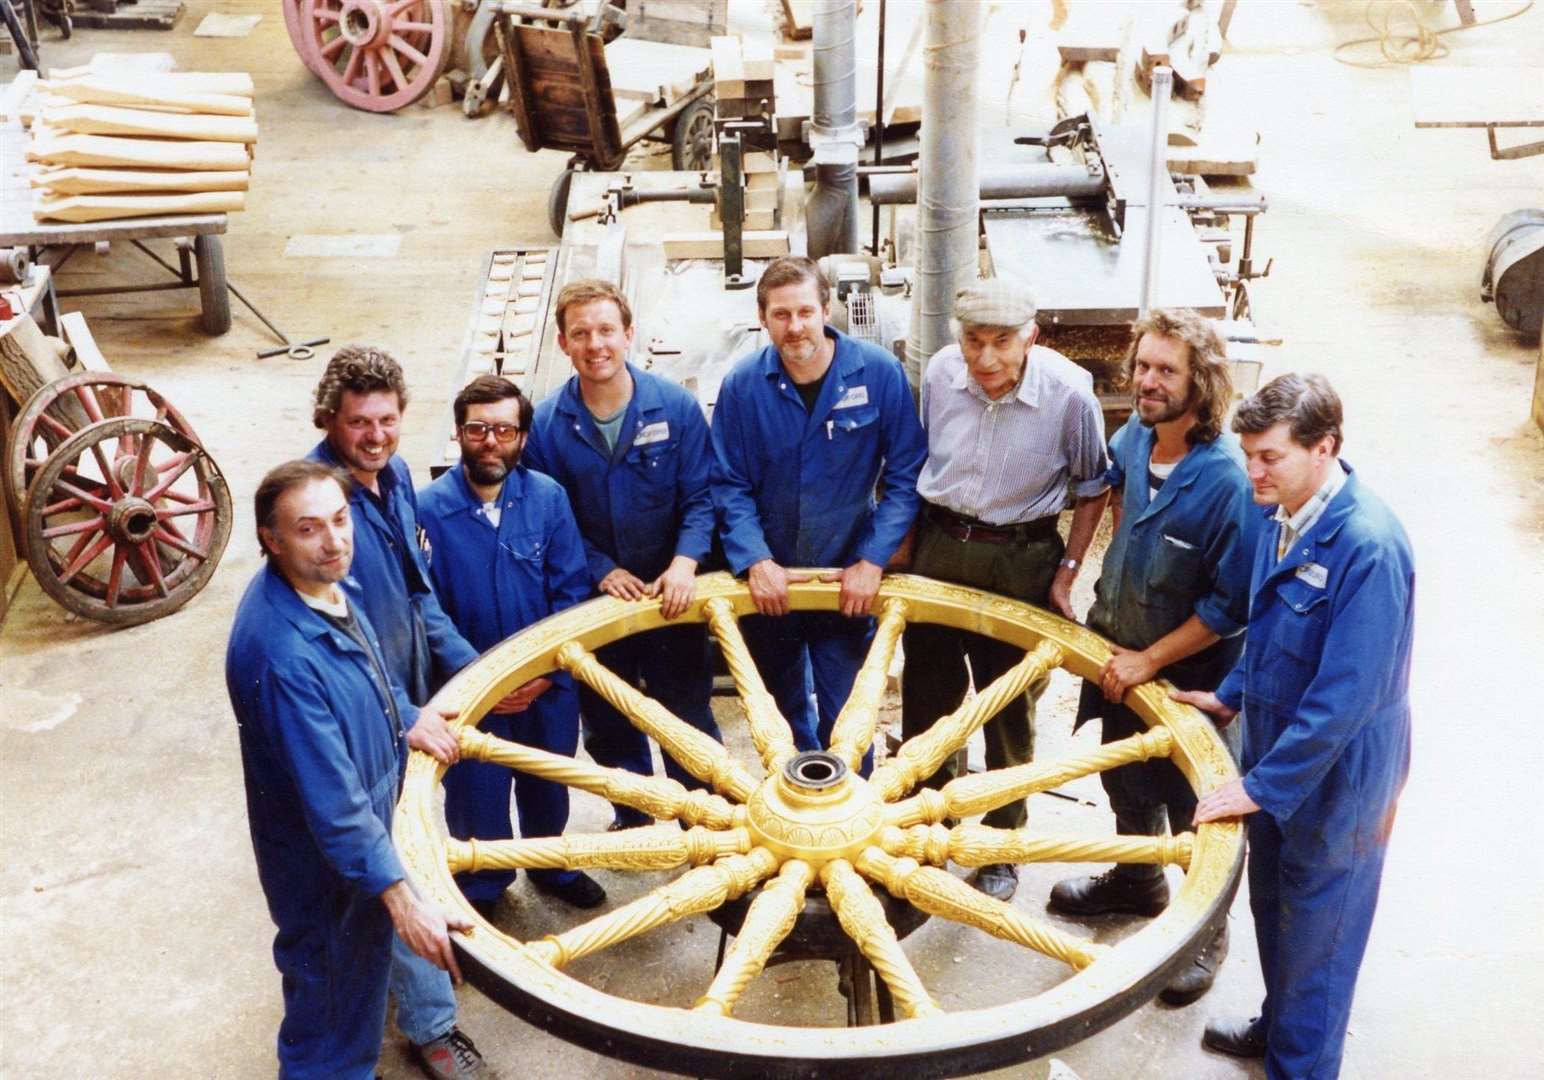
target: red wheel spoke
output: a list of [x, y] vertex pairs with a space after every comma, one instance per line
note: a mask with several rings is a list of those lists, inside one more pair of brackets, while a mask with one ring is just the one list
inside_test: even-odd
[[359, 48], [354, 48], [351, 53], [342, 75], [342, 79], [345, 84], [352, 85], [358, 75], [363, 62], [363, 53]]
[[401, 91], [408, 86], [407, 78], [395, 53], [389, 49], [383, 51], [382, 58], [393, 80], [396, 90]]
[[[153, 502], [164, 494], [176, 481], [182, 477], [195, 462], [198, 456], [194, 451], [174, 457], [161, 466], [162, 475], [155, 487], [143, 493], [141, 497], [148, 501]], [[176, 463], [172, 472], [168, 473], [164, 471], [174, 460]]]
[[76, 497], [70, 497], [54, 503], [48, 504], [43, 507], [41, 513], [43, 517], [78, 509], [84, 505], [81, 499]]
[[56, 489], [62, 490], [74, 497], [80, 499], [83, 503], [105, 512], [112, 510], [112, 503], [80, 488], [61, 480], [55, 483]]
[[94, 531], [105, 524], [105, 517], [99, 516], [92, 519], [44, 529], [41, 535], [46, 539], [53, 539], [62, 536]]
[[389, 4], [384, 13], [384, 17], [394, 20], [395, 16], [409, 8], [414, 6], [420, 2], [420, 0], [396, 0], [396, 2]]
[[[79, 536], [67, 553], [63, 556], [61, 561], [63, 565], [69, 565], [84, 551], [91, 540], [91, 535], [87, 533]], [[53, 555], [57, 556], [57, 551], [50, 551]]]
[[374, 51], [366, 51], [365, 56], [365, 65], [368, 91], [372, 97], [380, 97], [382, 92], [381, 83], [379, 58]]
[[165, 529], [157, 528], [153, 535], [157, 541], [202, 561], [206, 559], [208, 554], [206, 549], [198, 547], [177, 536], [173, 535]]
[[173, 536], [179, 539], [186, 541], [187, 537], [176, 524], [168, 520], [162, 520], [158, 522], [160, 527]]
[[347, 39], [340, 34], [320, 49], [323, 58], [329, 61], [333, 60], [347, 43]]
[[116, 500], [124, 494], [102, 449], [100, 443], [93, 443], [90, 448], [91, 452], [99, 467], [103, 478], [106, 482], [110, 497]]
[[161, 521], [169, 523], [168, 519], [189, 514], [201, 514], [215, 511], [217, 508], [215, 503], [209, 500], [188, 501], [180, 507], [167, 509], [157, 508], [156, 512], [157, 516]]
[[337, 23], [339, 20], [339, 16], [336, 12], [324, 10], [317, 10], [315, 13], [315, 20], [319, 23]]
[[169, 595], [169, 590], [165, 582], [160, 563], [159, 553], [149, 541], [144, 541], [137, 545], [142, 557], [143, 562], [154, 584], [163, 597]]
[[[389, 43], [397, 52], [401, 52], [419, 65], [427, 65], [428, 59], [426, 55], [415, 48], [397, 34], [393, 34], [389, 39]], [[392, 57], [389, 52], [387, 57]]]
[[106, 606], [110, 608], [116, 607], [121, 587], [124, 567], [127, 561], [128, 549], [126, 545], [120, 545], [115, 548], [105, 599]]
[[88, 385], [83, 385], [75, 388], [75, 392], [89, 418], [93, 422], [97, 422], [105, 418], [93, 388]]
[[113, 544], [113, 538], [104, 531], [97, 542], [67, 566], [66, 570], [58, 578], [59, 584], [65, 584], [94, 560]]
[[140, 439], [132, 475], [131, 490], [136, 494], [140, 493], [143, 486], [145, 471], [155, 439], [153, 435], [147, 434]]
[[431, 23], [413, 21], [399, 20], [393, 23], [393, 33], [421, 31], [426, 32], [432, 32], [433, 27]]
[[75, 433], [73, 429], [45, 411], [38, 416], [38, 423], [45, 426], [61, 439], [68, 437]]

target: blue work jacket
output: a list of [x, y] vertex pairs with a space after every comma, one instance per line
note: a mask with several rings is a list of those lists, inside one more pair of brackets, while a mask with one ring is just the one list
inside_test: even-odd
[[[727, 559], [736, 575], [768, 557], [785, 566], [847, 566], [861, 559], [884, 567], [911, 526], [919, 505], [915, 484], [927, 454], [926, 440], [901, 364], [885, 350], [825, 327], [825, 333], [835, 340], [835, 352], [813, 411], [807, 411], [774, 346], [769, 345], [739, 362], [721, 384], [711, 428], [714, 453], [711, 486]], [[876, 482], [883, 479], [884, 494], [876, 503]]]
[[590, 579], [578, 530], [563, 489], [553, 479], [518, 466], [507, 475], [499, 497], [501, 512], [497, 529], [485, 516], [480, 498], [467, 482], [464, 466], [446, 471], [425, 490], [419, 505], [428, 555], [430, 577], [450, 616], [476, 649], [485, 650], [535, 622], [582, 601], [591, 594]]
[[[416, 496], [409, 469], [400, 456], [393, 456], [379, 475], [380, 501], [357, 482], [350, 487], [354, 548], [351, 574], [360, 584], [363, 607], [380, 637], [388, 672], [416, 704], [423, 704], [436, 689], [477, 656], [477, 652], [456, 629], [436, 598], [419, 545]], [[340, 469], [345, 467], [325, 439], [310, 451], [307, 457]]]
[[1164, 676], [1185, 687], [1214, 689], [1232, 668], [1243, 646], [1243, 631], [1248, 618], [1253, 538], [1259, 522], [1237, 438], [1227, 434], [1190, 448], [1152, 499], [1146, 473], [1157, 434], [1134, 416], [1111, 439], [1112, 462], [1105, 479], [1121, 493], [1121, 523], [1106, 552], [1087, 624], [1126, 648], [1144, 650], [1195, 615], [1222, 640], [1164, 669]]
[[614, 452], [609, 450], [582, 398], [577, 375], [537, 406], [522, 462], [531, 469], [556, 479], [567, 492], [584, 544], [590, 577], [596, 584], [619, 565], [646, 582], [659, 576], [678, 554], [703, 563], [711, 550], [714, 515], [708, 484], [711, 459], [708, 426], [700, 407], [689, 391], [670, 381], [627, 365], [635, 387], [624, 416]]
[[1408, 772], [1410, 749], [1409, 676], [1413, 626], [1414, 559], [1404, 529], [1386, 506], [1346, 466], [1347, 480], [1318, 520], [1279, 561], [1275, 558], [1279, 527], [1267, 520], [1255, 546], [1250, 613], [1244, 655], [1216, 693], [1226, 705], [1244, 710], [1243, 766], [1245, 792], [1278, 821], [1287, 821], [1311, 795], [1316, 808], [1335, 804], [1322, 799], [1323, 787], [1344, 793], [1364, 814], [1341, 825], [1377, 833]]
[[[238, 725], [249, 821], [259, 878], [280, 934], [275, 949], [280, 952], [312, 934], [332, 935], [339, 894], [377, 895], [405, 876], [391, 842], [391, 821], [407, 755], [404, 730], [416, 720], [417, 709], [399, 687], [382, 688], [362, 647], [306, 604], [271, 564], [258, 572], [243, 594], [230, 635], [226, 657], [227, 689]], [[367, 638], [379, 644], [367, 615], [359, 610], [357, 591], [345, 588]]]

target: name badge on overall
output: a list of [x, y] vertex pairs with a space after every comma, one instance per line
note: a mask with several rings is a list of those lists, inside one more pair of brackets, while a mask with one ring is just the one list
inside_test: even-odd
[[633, 441], [635, 446], [640, 446], [667, 441], [670, 434], [668, 421], [659, 421], [644, 425], [638, 431]]
[[1310, 586], [1317, 589], [1324, 589], [1327, 585], [1327, 569], [1322, 565], [1315, 563], [1307, 563], [1297, 568], [1295, 576]]
[[832, 408], [836, 410], [850, 408], [867, 405], [869, 401], [867, 385], [850, 386]]

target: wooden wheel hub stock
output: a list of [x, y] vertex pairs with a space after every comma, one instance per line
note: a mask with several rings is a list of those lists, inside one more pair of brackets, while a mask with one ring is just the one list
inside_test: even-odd
[[[873, 609], [879, 618], [870, 651], [832, 728], [829, 750], [800, 753], [750, 655], [737, 621], [756, 612], [745, 585], [722, 573], [701, 576], [691, 610], [668, 625], [658, 603], [599, 598], [550, 617], [501, 643], [451, 680], [436, 703], [453, 711], [463, 759], [501, 764], [641, 811], [667, 824], [605, 833], [499, 841], [450, 839], [437, 790], [447, 768], [423, 753], [412, 754], [394, 833], [409, 877], [422, 895], [462, 915], [474, 928], [452, 936], [465, 971], [488, 995], [531, 1023], [593, 1050], [635, 1063], [697, 1076], [943, 1076], [997, 1068], [1050, 1053], [1118, 1021], [1154, 996], [1211, 938], [1225, 917], [1243, 865], [1243, 831], [1236, 820], [1212, 823], [1174, 837], [1069, 835], [956, 823], [1081, 777], [1153, 757], [1169, 757], [1199, 795], [1237, 778], [1227, 750], [1206, 717], [1168, 699], [1168, 683], [1144, 683], [1124, 699], [1149, 730], [1073, 757], [962, 776], [935, 790], [920, 785], [1001, 709], [1059, 668], [1093, 678], [1112, 654], [1110, 644], [1090, 630], [1029, 605], [981, 591], [905, 575], [886, 577]], [[952, 870], [1007, 862], [1173, 864], [1185, 877], [1166, 911], [1113, 946], [1095, 942], [978, 892]], [[668, 777], [644, 777], [492, 737], [476, 727], [498, 701], [532, 678], [564, 670], [599, 694], [712, 790], [690, 790]], [[800, 931], [807, 910], [827, 910], [888, 991], [896, 1021], [852, 1028], [765, 1023], [735, 1015], [745, 989]], [[857, 771], [874, 741], [889, 670], [907, 621], [936, 623], [983, 634], [1025, 650], [1023, 659], [861, 778]], [[595, 651], [619, 638], [686, 621], [708, 623], [737, 687], [756, 761], [744, 762], [606, 668]], [[524, 942], [484, 920], [457, 890], [453, 875], [465, 871], [535, 868], [601, 869], [615, 873], [680, 871], [673, 879], [565, 930]], [[736, 935], [698, 997], [657, 1005], [614, 996], [568, 973], [575, 962], [662, 926], [705, 915]], [[944, 1012], [899, 942], [926, 917], [960, 924], [1012, 945], [1046, 988], [1025, 997]], [[811, 580], [789, 586], [793, 610], [836, 611], [839, 585]]]

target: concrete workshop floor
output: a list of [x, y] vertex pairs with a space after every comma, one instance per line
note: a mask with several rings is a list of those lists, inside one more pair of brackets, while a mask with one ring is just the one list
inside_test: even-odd
[[[1537, 732], [1544, 614], [1544, 440], [1526, 419], [1537, 350], [1521, 344], [1477, 297], [1484, 234], [1502, 213], [1544, 200], [1544, 161], [1490, 162], [1480, 133], [1412, 129], [1404, 70], [1361, 71], [1332, 61], [1332, 44], [1364, 33], [1361, 4], [1241, 4], [1229, 50], [1214, 74], [1209, 109], [1241, 117], [1264, 136], [1259, 186], [1272, 200], [1258, 242], [1277, 267], [1254, 291], [1259, 318], [1287, 338], [1266, 375], [1294, 368], [1328, 372], [1347, 401], [1347, 457], [1404, 518], [1421, 568], [1414, 767], [1390, 855], [1383, 899], [1352, 1020], [1347, 1077], [1537, 1076], [1544, 1050], [1533, 1004], [1544, 990], [1544, 868], [1531, 827], [1544, 758]], [[323, 361], [253, 360], [271, 339], [241, 307], [226, 337], [202, 336], [190, 294], [164, 293], [81, 304], [114, 369], [150, 381], [189, 415], [224, 470], [239, 508], [234, 536], [214, 583], [179, 615], [127, 631], [69, 619], [28, 579], [0, 632], [0, 941], [0, 1075], [97, 1076], [271, 1076], [280, 991], [269, 953], [272, 931], [252, 867], [236, 741], [222, 681], [223, 644], [237, 597], [258, 564], [248, 505], [260, 474], [314, 442], [308, 397]], [[271, 2], [224, 0], [221, 10], [265, 15], [248, 39], [193, 39], [191, 32], [213, 3], [194, 0], [174, 33], [79, 32], [71, 43], [44, 42], [46, 64], [75, 65], [97, 50], [170, 50], [184, 69], [250, 69], [257, 81], [262, 134], [248, 212], [233, 217], [226, 245], [230, 276], [290, 335], [383, 344], [407, 362], [414, 399], [402, 450], [423, 478], [485, 252], [495, 245], [551, 243], [543, 208], [562, 156], [524, 153], [508, 115], [468, 122], [455, 107], [378, 116], [347, 110], [300, 66]], [[1197, 1047], [1208, 1013], [1251, 1011], [1261, 988], [1243, 897], [1233, 907], [1234, 949], [1210, 998], [1186, 1011], [1153, 1006], [1058, 1056], [1087, 1078], [1260, 1076], [1260, 1072]], [[505, 1076], [624, 1077], [640, 1071], [544, 1036], [466, 987], [461, 1022]], [[1038, 966], [935, 919], [907, 947], [947, 1007], [1043, 977]], [[715, 935], [704, 922], [646, 938], [589, 972], [617, 994], [680, 1001], [707, 983]], [[830, 967], [784, 967], [754, 990], [757, 1015], [824, 1024], [840, 1013]], [[1508, 24], [1447, 38], [1456, 65], [1540, 63], [1544, 7]], [[284, 258], [291, 235], [398, 234], [393, 258]], [[995, 27], [1032, 26], [1024, 87], [1045, 86], [1047, 4], [997, 6]], [[130, 250], [75, 258], [63, 279], [74, 286], [160, 273]], [[1061, 675], [1042, 713], [1046, 755], [1094, 744], [1096, 732], [1068, 736], [1072, 680]], [[550, 911], [520, 883], [501, 916], [518, 933], [545, 926]], [[1053, 801], [1036, 818], [1103, 829], [1104, 810]], [[1027, 874], [1016, 903], [1036, 913], [1060, 867]], [[381, 1063], [386, 1077], [415, 1075], [393, 1034]], [[988, 131], [1002, 135], [995, 78], [983, 95]], [[576, 801], [579, 828], [604, 823], [598, 803]], [[601, 875], [619, 899], [649, 884]], [[1422, 3], [1429, 22], [1451, 25], [1450, 6]], [[1036, 1061], [1000, 1075], [1045, 1077], [1050, 1063]], [[1482, 18], [1512, 5], [1479, 3]], [[1075, 789], [1101, 801], [1093, 779]]]

